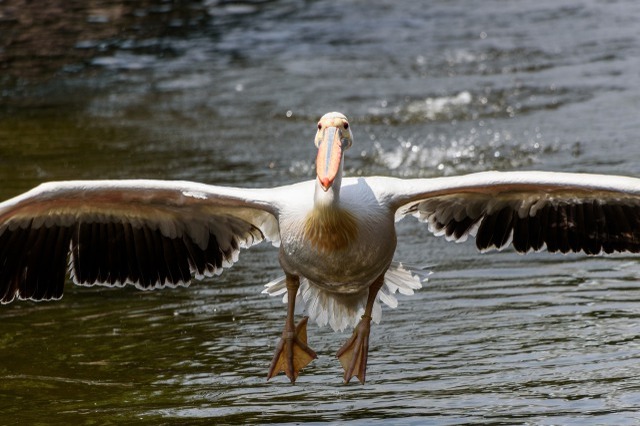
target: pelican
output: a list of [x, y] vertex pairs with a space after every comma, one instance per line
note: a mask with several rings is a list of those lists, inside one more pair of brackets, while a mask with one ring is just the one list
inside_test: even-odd
[[[285, 276], [266, 285], [266, 294], [282, 295], [287, 305], [286, 321], [267, 374], [267, 380], [283, 371], [293, 385], [301, 370], [317, 357], [307, 341], [307, 320], [339, 330], [354, 327], [353, 334], [336, 354], [344, 369], [344, 383], [355, 377], [365, 383], [371, 322], [380, 322], [381, 302], [395, 308], [395, 292], [410, 294], [422, 285], [420, 271], [393, 261], [396, 244], [395, 221], [411, 215], [426, 223], [431, 233], [459, 243], [472, 236], [479, 251], [511, 247], [520, 254], [533, 251], [601, 253], [640, 252], [640, 179], [619, 176], [528, 171], [475, 173], [461, 176], [424, 179], [401, 179], [389, 177], [343, 177], [344, 154], [353, 144], [352, 129], [343, 113], [325, 113], [318, 123], [315, 144], [317, 148], [316, 179], [285, 186], [255, 189], [217, 186], [183, 181], [143, 180], [50, 181], [0, 204], [0, 301], [5, 304], [17, 299], [38, 301], [62, 298], [66, 275], [77, 285], [134, 286], [144, 290], [188, 285], [194, 275], [197, 279], [217, 275], [237, 261], [239, 251], [266, 240], [279, 247], [279, 261]], [[295, 305], [302, 305], [306, 315], [296, 324], [294, 320]]]

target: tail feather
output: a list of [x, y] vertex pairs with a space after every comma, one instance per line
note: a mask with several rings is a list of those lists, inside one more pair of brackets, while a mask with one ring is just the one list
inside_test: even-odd
[[[336, 331], [341, 331], [349, 327], [355, 327], [364, 311], [368, 293], [364, 290], [361, 294], [346, 295], [336, 298], [333, 293], [327, 291], [311, 283], [305, 278], [301, 278], [300, 285], [296, 299], [296, 307], [303, 307], [307, 315], [320, 326], [330, 325]], [[392, 262], [385, 275], [384, 285], [379, 292], [373, 307], [372, 318], [375, 323], [380, 323], [382, 313], [381, 302], [392, 308], [397, 308], [398, 302], [395, 293], [406, 295], [413, 295], [414, 291], [422, 287], [422, 283], [426, 282], [431, 272], [425, 267]], [[263, 292], [272, 296], [283, 295], [283, 302], [287, 303], [286, 284], [285, 277], [281, 276], [266, 284]]]

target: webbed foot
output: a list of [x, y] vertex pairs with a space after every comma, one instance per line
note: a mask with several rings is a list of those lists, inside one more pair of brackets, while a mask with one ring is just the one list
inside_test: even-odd
[[290, 380], [293, 385], [299, 374], [300, 370], [306, 366], [313, 360], [317, 358], [316, 353], [307, 346], [307, 334], [306, 329], [308, 317], [304, 317], [293, 330], [287, 330], [286, 326], [281, 338], [276, 348], [275, 353], [268, 372], [267, 381], [281, 372], [285, 372], [286, 375]]
[[344, 369], [344, 383], [347, 384], [355, 375], [362, 384], [365, 383], [369, 341], [371, 317], [367, 315], [363, 315], [360, 321], [356, 327], [351, 337], [340, 349], [336, 355], [339, 359], [341, 364]]

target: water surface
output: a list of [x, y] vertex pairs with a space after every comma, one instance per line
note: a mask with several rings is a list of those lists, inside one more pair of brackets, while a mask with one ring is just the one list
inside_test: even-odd
[[[364, 1], [190, 1], [177, 5], [159, 0], [120, 4], [114, 1], [56, 2], [37, 8], [15, 0], [6, 0], [0, 4], [0, 198], [6, 199], [47, 180], [123, 178], [185, 179], [223, 185], [268, 186], [312, 179], [314, 122], [324, 113], [335, 109], [349, 115], [356, 141], [347, 158], [347, 174], [429, 177], [489, 170], [539, 169], [640, 175], [639, 113], [640, 101], [640, 5], [632, 0], [568, 2], [438, 1], [426, 2]], [[263, 244], [242, 254], [239, 262], [222, 276], [179, 289], [157, 292], [68, 286], [62, 301], [49, 303], [18, 302], [0, 307], [0, 410], [3, 424], [131, 423], [174, 424], [301, 423], [306, 422], [424, 424], [636, 424], [640, 419], [640, 269], [634, 256], [597, 257], [502, 253], [477, 254], [473, 244], [450, 244], [429, 234], [425, 226], [409, 219], [400, 223], [397, 259], [431, 267], [430, 281], [415, 296], [402, 298], [397, 310], [384, 309], [382, 324], [373, 327], [367, 385], [341, 385], [341, 369], [333, 354], [350, 335], [310, 326], [310, 344], [320, 355], [291, 387], [282, 375], [268, 383], [264, 379], [286, 313], [279, 299], [260, 294], [263, 284], [280, 275], [275, 248]]]

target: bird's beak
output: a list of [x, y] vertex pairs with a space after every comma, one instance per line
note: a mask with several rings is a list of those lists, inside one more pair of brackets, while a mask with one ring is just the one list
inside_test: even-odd
[[343, 150], [340, 130], [336, 127], [325, 127], [320, 143], [318, 145], [318, 153], [316, 163], [318, 180], [325, 192], [331, 187], [340, 169], [343, 155]]

